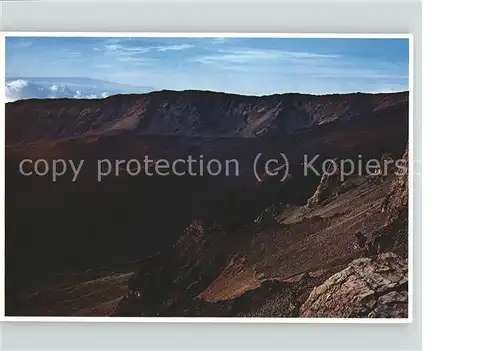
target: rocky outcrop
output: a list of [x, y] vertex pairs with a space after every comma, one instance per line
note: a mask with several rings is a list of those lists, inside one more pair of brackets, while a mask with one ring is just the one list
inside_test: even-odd
[[262, 212], [259, 215], [254, 221], [255, 224], [267, 225], [271, 225], [277, 223], [278, 223], [278, 217], [280, 214], [282, 210], [283, 206], [282, 204], [278, 204], [278, 205], [273, 204], [267, 208]]
[[385, 222], [389, 225], [397, 221], [402, 219], [402, 217], [408, 217], [408, 180], [409, 176], [408, 173], [409, 169], [408, 164], [408, 145], [401, 159], [399, 160], [398, 167], [391, 185], [389, 193], [383, 202], [381, 210], [386, 213], [387, 218]]
[[[323, 173], [319, 183], [313, 195], [309, 198], [307, 202], [306, 207], [311, 208], [320, 204], [331, 195], [334, 187], [340, 183], [340, 178], [338, 173], [334, 169], [335, 167], [333, 162], [328, 165], [327, 171]], [[333, 160], [336, 164], [337, 159]]]
[[409, 211], [408, 203], [409, 199], [409, 184], [408, 145], [402, 157], [397, 162], [394, 177], [391, 182], [390, 189], [382, 204], [381, 210], [385, 217], [385, 223], [386, 231], [390, 233], [394, 240], [393, 251], [404, 257], [408, 257], [408, 231], [409, 225], [408, 221]]
[[360, 232], [356, 233], [357, 244], [358, 248], [362, 249], [365, 256], [369, 256], [379, 254], [385, 251], [388, 251], [392, 249], [394, 245], [394, 233], [389, 232], [384, 230], [385, 228], [381, 230], [367, 235]]
[[300, 317], [331, 318], [408, 318], [408, 264], [407, 260], [391, 252], [387, 252], [371, 258], [361, 258], [354, 261], [345, 269], [333, 275], [322, 284], [314, 288], [300, 310]]

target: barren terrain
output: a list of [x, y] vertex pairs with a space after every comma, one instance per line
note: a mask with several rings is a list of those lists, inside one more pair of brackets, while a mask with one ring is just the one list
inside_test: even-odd
[[[397, 159], [404, 157], [408, 144], [408, 93], [327, 95], [321, 96], [290, 94], [254, 97], [199, 91], [173, 92], [164, 91], [147, 94], [120, 95], [94, 100], [30, 100], [7, 103], [6, 108], [6, 309], [8, 315], [67, 316], [137, 316], [386, 317], [405, 317], [407, 313], [407, 273], [404, 269], [408, 253], [407, 176], [392, 172], [384, 177], [357, 173], [343, 180], [303, 174], [303, 155], [320, 158], [381, 159], [386, 153]], [[179, 177], [111, 175], [99, 183], [96, 177], [98, 159], [142, 159], [146, 155], [154, 160], [186, 158], [190, 155], [203, 155], [205, 159], [238, 159], [241, 169], [240, 176]], [[68, 174], [53, 182], [50, 177], [26, 177], [19, 174], [19, 161], [26, 159], [72, 159], [86, 161], [76, 182]], [[289, 176], [281, 182], [282, 171], [276, 178], [263, 176], [259, 182], [251, 170], [255, 156], [259, 152], [270, 158], [285, 153], [289, 161]], [[371, 244], [360, 245], [356, 235], [362, 232]], [[329, 291], [336, 302], [322, 295], [322, 291]], [[357, 297], [363, 290], [370, 301]]]

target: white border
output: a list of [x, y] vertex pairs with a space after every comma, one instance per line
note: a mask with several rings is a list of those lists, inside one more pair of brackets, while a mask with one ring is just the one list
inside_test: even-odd
[[413, 234], [413, 187], [414, 165], [413, 154], [414, 72], [414, 43], [412, 34], [394, 34], [330, 33], [194, 33], [138, 33], [116, 32], [0, 32], [0, 98], [2, 102], [0, 109], [0, 118], [5, 124], [5, 74], [5, 37], [133, 37], [154, 38], [171, 37], [216, 38], [220, 37], [227, 38], [388, 38], [394, 38], [409, 39], [409, 134], [408, 138], [409, 152], [409, 209], [408, 232], [409, 247], [408, 266], [409, 273], [408, 296], [408, 318], [389, 318], [385, 319], [375, 318], [268, 318], [246, 317], [70, 317], [31, 317], [5, 316], [5, 192], [5, 128], [0, 128], [0, 142], [2, 150], [0, 157], [0, 197], [2, 198], [0, 251], [0, 291], [4, 291], [3, 298], [0, 298], [0, 322], [163, 322], [228, 323], [306, 323], [377, 324], [407, 324], [412, 323], [414, 310], [413, 287], [413, 246], [414, 241]]

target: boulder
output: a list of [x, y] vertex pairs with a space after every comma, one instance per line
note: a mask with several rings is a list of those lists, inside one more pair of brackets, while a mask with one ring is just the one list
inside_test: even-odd
[[320, 285], [315, 287], [300, 308], [300, 317], [332, 318], [408, 318], [408, 260], [391, 252], [387, 252], [370, 258], [362, 258], [355, 260], [345, 269], [333, 275]]

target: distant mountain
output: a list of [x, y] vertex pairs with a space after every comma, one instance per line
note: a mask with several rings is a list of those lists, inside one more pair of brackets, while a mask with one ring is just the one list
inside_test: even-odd
[[[18, 101], [6, 104], [6, 115], [7, 143], [29, 142], [41, 139], [51, 140], [124, 131], [136, 133], [189, 136], [233, 136], [246, 137], [278, 135], [286, 135], [334, 121], [355, 121], [373, 120], [374, 116], [398, 114], [403, 117], [407, 115], [408, 105], [408, 93], [366, 94], [361, 93], [324, 95], [282, 94], [263, 96], [247, 96], [206, 91], [160, 91], [146, 94], [115, 95], [104, 99], [86, 100], [79, 99]], [[34, 93], [39, 92], [32, 86]]]
[[5, 97], [7, 102], [28, 99], [66, 98], [85, 99], [105, 98], [111, 95], [123, 93], [145, 93], [155, 89], [148, 87], [127, 85], [103, 80], [81, 77], [8, 77], [5, 82]]

